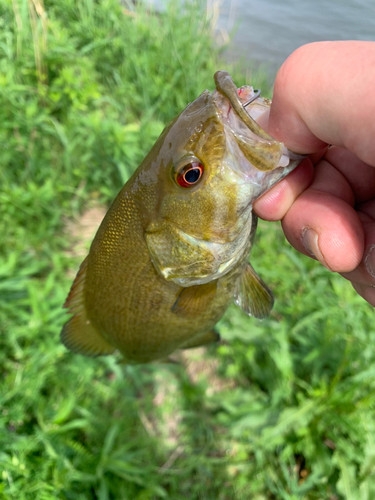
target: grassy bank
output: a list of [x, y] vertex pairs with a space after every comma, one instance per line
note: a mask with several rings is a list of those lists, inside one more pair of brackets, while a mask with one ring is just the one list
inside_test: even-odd
[[[261, 224], [251, 261], [276, 295], [276, 305], [270, 318], [262, 322], [247, 318], [233, 305], [218, 326], [225, 344], [187, 354], [181, 366], [122, 367], [113, 358], [89, 359], [68, 353], [59, 342], [59, 333], [65, 318], [62, 305], [82, 256], [81, 239], [88, 245], [79, 222], [93, 205], [100, 214], [152, 145], [166, 123], [206, 88], [213, 89], [213, 73], [220, 68], [219, 54], [212, 41], [210, 20], [201, 6], [190, 3], [182, 10], [177, 4], [156, 15], [145, 8], [120, 5], [116, 1], [30, 0], [0, 0], [0, 500], [149, 500], [159, 499], [220, 500], [375, 499], [375, 366], [373, 309], [355, 294], [347, 282], [293, 251], [286, 243], [278, 224]], [[237, 72], [235, 82], [263, 85]], [[100, 222], [97, 214], [90, 226]]]

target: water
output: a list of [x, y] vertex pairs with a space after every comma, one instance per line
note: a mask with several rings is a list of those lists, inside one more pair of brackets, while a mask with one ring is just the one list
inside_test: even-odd
[[[217, 36], [223, 40], [226, 33], [234, 32], [232, 47], [226, 51], [226, 59], [231, 60], [237, 60], [241, 58], [249, 62], [254, 61], [258, 64], [264, 64], [270, 73], [275, 74], [278, 68], [291, 52], [300, 46], [309, 42], [327, 40], [375, 40], [375, 0], [297, 0], [222, 0], [219, 4], [219, 16], [217, 24]], [[216, 0], [207, 0], [208, 6], [211, 7]]]

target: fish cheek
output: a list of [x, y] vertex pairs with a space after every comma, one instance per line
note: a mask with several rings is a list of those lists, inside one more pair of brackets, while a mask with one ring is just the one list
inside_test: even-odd
[[[225, 154], [226, 144], [223, 124], [218, 118], [214, 108], [206, 110], [208, 117], [201, 116], [202, 120], [188, 139], [179, 145], [178, 150], [173, 153], [173, 158], [168, 162], [166, 170], [168, 174], [165, 184], [159, 211], [161, 219], [171, 221], [175, 226], [183, 228], [183, 232], [208, 241], [212, 235], [213, 219], [219, 209], [226, 203], [221, 194], [224, 182], [220, 178], [222, 160]], [[202, 167], [202, 175], [196, 185], [184, 186], [177, 182], [178, 175], [186, 159], [187, 163], [191, 158], [196, 158]]]
[[231, 240], [237, 234], [240, 215], [248, 202], [248, 198], [243, 203], [243, 196], [237, 183], [218, 172], [208, 179], [204, 179], [201, 185], [193, 192], [186, 190], [185, 196], [177, 195], [164, 199], [161, 214], [164, 219], [171, 221], [176, 227], [180, 227], [186, 233], [194, 237], [208, 242], [225, 243]]
[[151, 259], [158, 273], [167, 280], [172, 280], [187, 277], [193, 277], [197, 278], [204, 277], [215, 271], [219, 264], [212, 253], [203, 242], [196, 240], [178, 229], [166, 221], [159, 230], [155, 231], [155, 226], [153, 225], [153, 231], [146, 231], [146, 241]]

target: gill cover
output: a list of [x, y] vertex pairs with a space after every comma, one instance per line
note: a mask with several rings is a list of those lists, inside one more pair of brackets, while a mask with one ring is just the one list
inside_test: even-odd
[[152, 224], [146, 232], [146, 241], [151, 259], [158, 273], [168, 280], [183, 286], [201, 285], [219, 278], [228, 272], [239, 260], [250, 245], [250, 235], [252, 227], [251, 218], [249, 218], [248, 223], [235, 240], [227, 243], [217, 243], [199, 239], [189, 235], [177, 227], [169, 223]]

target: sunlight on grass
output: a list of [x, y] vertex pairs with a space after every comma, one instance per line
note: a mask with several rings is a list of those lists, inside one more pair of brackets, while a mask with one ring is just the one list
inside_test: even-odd
[[[213, 89], [213, 73], [222, 67], [212, 41], [211, 20], [198, 3], [172, 4], [161, 14], [129, 2], [79, 0], [75, 1], [4, 0], [0, 1], [0, 182], [0, 427], [0, 499], [29, 500], [126, 500], [177, 499], [232, 500], [353, 499], [370, 500], [375, 498], [375, 450], [374, 437], [375, 369], [373, 309], [357, 296], [346, 281], [289, 248], [278, 225], [261, 223], [250, 261], [275, 293], [276, 301], [272, 315], [262, 322], [245, 317], [233, 304], [218, 325], [224, 342], [217, 346], [184, 354], [179, 365], [122, 366], [113, 357], [90, 359], [71, 354], [60, 344], [59, 334], [66, 317], [62, 307], [72, 279], [102, 213], [159, 135], [164, 126], [205, 88]], [[248, 70], [233, 70], [236, 84], [250, 83], [265, 90], [266, 76], [257, 74], [246, 83], [243, 76]]]

